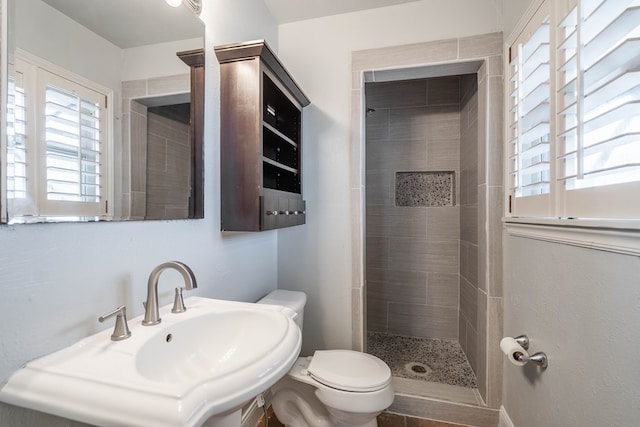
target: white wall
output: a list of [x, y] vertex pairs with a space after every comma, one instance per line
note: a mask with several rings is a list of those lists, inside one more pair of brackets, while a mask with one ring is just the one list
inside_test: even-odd
[[640, 352], [640, 281], [640, 257], [617, 254], [515, 237], [507, 237], [505, 242], [504, 333], [510, 336], [526, 333], [531, 341], [530, 351], [545, 351], [549, 358], [549, 368], [541, 373], [534, 367], [519, 368], [505, 362], [504, 375], [503, 404], [514, 425], [518, 427], [561, 426], [636, 426], [640, 417], [640, 370], [637, 365]]
[[[185, 261], [194, 271], [200, 286], [192, 294], [246, 301], [254, 301], [277, 286], [277, 232], [252, 234], [221, 235], [219, 228], [219, 72], [212, 46], [231, 42], [266, 38], [275, 49], [278, 44], [277, 25], [262, 2], [253, 0], [209, 0], [204, 2], [202, 16], [207, 26], [206, 37], [205, 197], [205, 220], [177, 221], [23, 225], [0, 225], [0, 335], [0, 383], [27, 361], [61, 348], [101, 329], [112, 328], [112, 324], [99, 324], [96, 317], [122, 304], [126, 304], [130, 318], [141, 314], [149, 272], [159, 263], [173, 259]], [[168, 272], [160, 278], [161, 304], [171, 303], [173, 285], [179, 283], [177, 274]]]
[[305, 110], [303, 159], [304, 177], [303, 193], [307, 203], [307, 226], [280, 231], [278, 246], [279, 287], [304, 291], [309, 297], [305, 314], [305, 331], [303, 339], [303, 353], [310, 354], [317, 348], [352, 348], [351, 316], [352, 263], [362, 262], [351, 258], [351, 192], [350, 171], [351, 51], [475, 35], [500, 31], [500, 11], [494, 0], [426, 0], [384, 8], [280, 25], [280, 58], [313, 103]]

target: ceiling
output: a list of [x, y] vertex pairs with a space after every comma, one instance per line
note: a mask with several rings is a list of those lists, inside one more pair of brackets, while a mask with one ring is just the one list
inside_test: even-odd
[[372, 9], [416, 1], [420, 0], [263, 0], [279, 24], [345, 13], [358, 11], [368, 9]]
[[204, 37], [204, 23], [185, 6], [175, 8], [168, 5], [165, 1], [159, 0], [43, 0], [44, 2], [57, 9], [77, 22], [123, 49], [139, 46], [200, 37]]
[[[185, 6], [175, 8], [171, 7], [161, 0], [42, 0], [122, 49], [158, 43], [200, 37], [204, 35], [204, 23]], [[396, 5], [420, 0], [263, 0], [276, 20], [280, 24], [357, 11]]]

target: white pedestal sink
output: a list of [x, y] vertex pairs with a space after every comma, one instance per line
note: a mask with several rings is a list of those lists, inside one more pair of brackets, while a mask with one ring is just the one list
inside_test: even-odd
[[122, 341], [110, 341], [110, 329], [88, 337], [69, 347], [31, 362], [11, 376], [0, 392], [0, 401], [99, 426], [137, 426], [170, 427], [183, 426], [240, 427], [240, 408], [260, 393], [268, 389], [286, 374], [297, 358], [301, 345], [300, 332], [293, 319], [295, 313], [283, 307], [217, 300], [192, 296], [184, 301], [189, 310], [180, 314], [171, 314], [169, 305], [160, 309], [162, 323], [154, 326], [141, 326], [142, 316], [129, 321], [132, 337]]

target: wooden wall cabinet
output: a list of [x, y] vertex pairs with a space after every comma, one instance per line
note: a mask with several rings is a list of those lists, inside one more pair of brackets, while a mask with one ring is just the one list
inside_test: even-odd
[[306, 208], [302, 195], [302, 168], [301, 161], [302, 139], [302, 110], [310, 102], [269, 47], [264, 40], [216, 47], [215, 52], [220, 63], [221, 105], [221, 230], [226, 231], [260, 231], [305, 224]]

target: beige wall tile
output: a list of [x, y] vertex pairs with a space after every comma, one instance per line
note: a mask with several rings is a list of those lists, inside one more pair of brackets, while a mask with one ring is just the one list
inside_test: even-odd
[[458, 273], [458, 242], [455, 240], [441, 240], [410, 238], [401, 238], [400, 237], [390, 239], [389, 250], [389, 266], [398, 269], [407, 269], [452, 274]]
[[501, 55], [503, 48], [503, 42], [502, 33], [491, 33], [489, 34], [472, 36], [459, 39], [459, 58], [462, 59], [483, 57]]
[[474, 329], [477, 328], [477, 288], [475, 287], [463, 278], [460, 278], [460, 308], [461, 312]]
[[171, 93], [186, 93], [190, 92], [191, 85], [190, 84], [190, 74], [183, 74], [149, 79], [147, 85], [148, 91], [147, 95], [151, 96], [156, 95], [165, 95]]
[[446, 206], [441, 207], [433, 207], [425, 208], [427, 214], [426, 225], [427, 223], [426, 235], [428, 239], [444, 240], [459, 239], [459, 234], [460, 230], [459, 223], [460, 219], [459, 210], [459, 206]]
[[430, 305], [434, 305], [454, 307], [458, 308], [459, 302], [459, 276], [456, 274], [444, 274], [429, 272], [427, 279], [427, 303]]
[[411, 65], [432, 62], [441, 62], [455, 60], [457, 56], [458, 46], [457, 39], [447, 40], [413, 44], [386, 48], [382, 48], [358, 51], [353, 53], [352, 58], [352, 70], [357, 71], [371, 70], [391, 67], [400, 67], [404, 65]]
[[498, 425], [499, 411], [497, 410], [484, 408], [472, 405], [460, 405], [455, 403], [432, 399], [403, 395], [397, 395], [389, 410], [391, 412], [399, 413], [417, 417], [421, 417], [478, 427], [494, 427]]
[[412, 80], [392, 82], [372, 83], [365, 84], [365, 96], [367, 108], [391, 108], [408, 107], [427, 106], [427, 82], [424, 78], [419, 80]]
[[417, 337], [421, 337], [456, 340], [457, 338], [457, 309], [448, 307], [409, 304], [389, 303], [388, 332], [392, 334], [405, 335]]
[[459, 171], [460, 167], [460, 139], [456, 137], [448, 139], [438, 138], [438, 136], [428, 135], [427, 138], [426, 152], [427, 158], [427, 170], [448, 171]]
[[392, 109], [390, 113], [390, 120], [389, 139], [421, 139], [426, 137], [444, 139], [448, 139], [459, 138], [460, 134], [459, 121], [460, 117], [459, 106], [454, 106], [422, 107]]
[[489, 114], [490, 118], [487, 131], [487, 154], [490, 167], [487, 172], [487, 177], [489, 185], [503, 185], [503, 121], [501, 112], [503, 108], [503, 86], [502, 77], [489, 77], [489, 84], [488, 92], [489, 102]]
[[366, 206], [373, 205], [383, 205], [392, 206], [393, 204], [391, 186], [394, 175], [391, 171], [374, 171], [366, 174], [365, 178]]
[[503, 298], [488, 297], [488, 301], [487, 348], [487, 378], [488, 394], [485, 400], [488, 406], [492, 408], [499, 408], [502, 402], [503, 354], [500, 349], [499, 344], [503, 336]]
[[427, 142], [425, 139], [419, 140], [398, 140], [394, 139], [378, 143], [372, 143], [367, 144], [366, 153], [366, 168], [367, 172], [382, 170], [393, 172], [400, 171], [423, 171], [427, 169]]
[[389, 141], [389, 121], [390, 109], [380, 109], [380, 108], [375, 111], [369, 112], [366, 115], [365, 120], [366, 136], [367, 148], [370, 143], [378, 141]]
[[388, 330], [388, 302], [380, 299], [374, 298], [368, 295], [366, 299], [367, 307], [367, 330], [369, 331], [386, 333]]
[[450, 104], [458, 105], [460, 102], [460, 76], [448, 76], [446, 77], [428, 78], [427, 91], [427, 105], [431, 106], [442, 105], [452, 105]]

